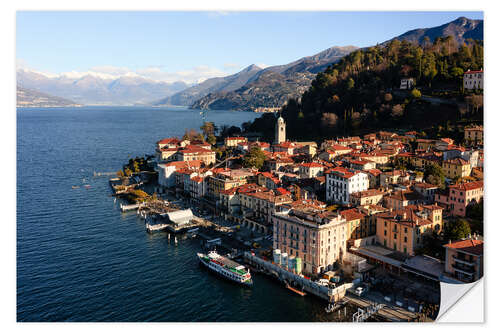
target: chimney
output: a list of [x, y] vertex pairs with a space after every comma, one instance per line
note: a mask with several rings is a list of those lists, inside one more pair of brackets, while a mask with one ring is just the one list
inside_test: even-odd
[[448, 242], [448, 244], [451, 244], [452, 243], [451, 238]]

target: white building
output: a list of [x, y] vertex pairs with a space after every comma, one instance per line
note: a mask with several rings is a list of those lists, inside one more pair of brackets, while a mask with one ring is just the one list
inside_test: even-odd
[[176, 161], [165, 164], [157, 164], [158, 178], [158, 185], [165, 187], [172, 187], [176, 185], [176, 178], [175, 171], [184, 168], [201, 168], [201, 161], [191, 161], [189, 162]]
[[277, 120], [275, 128], [275, 144], [280, 144], [286, 141], [286, 124], [283, 118], [280, 116]]
[[348, 204], [350, 201], [350, 194], [367, 190], [369, 187], [369, 182], [368, 175], [360, 171], [339, 167], [326, 171], [326, 200], [329, 202], [333, 202], [343, 204]]
[[483, 71], [482, 69], [479, 71], [472, 71], [468, 70], [468, 71], [464, 73], [463, 82], [464, 89], [474, 90], [475, 89], [483, 89]]

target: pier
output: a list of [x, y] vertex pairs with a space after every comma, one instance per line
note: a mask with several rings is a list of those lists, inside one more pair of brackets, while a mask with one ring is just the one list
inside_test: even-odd
[[139, 209], [144, 204], [138, 204], [126, 205], [120, 204], [120, 208], [122, 212], [124, 212]]
[[[364, 310], [363, 316], [360, 311], [356, 319], [360, 321], [366, 320], [368, 317], [375, 316], [379, 316], [384, 318], [385, 320], [393, 322], [403, 322], [416, 321], [419, 317], [417, 313], [405, 310], [401, 308], [397, 308], [390, 305], [385, 304], [377, 304], [377, 311], [370, 311]], [[349, 303], [354, 305], [362, 309], [369, 309], [375, 305], [370, 301], [361, 297], [346, 295], [345, 298]], [[366, 315], [370, 312], [369, 316]], [[354, 321], [354, 315], [353, 318]]]
[[257, 266], [260, 270], [273, 276], [279, 280], [290, 286], [293, 285], [298, 288], [294, 288], [302, 293], [306, 292], [329, 302], [329, 303], [336, 302], [342, 299], [346, 294], [347, 289], [352, 288], [354, 283], [349, 283], [341, 285], [333, 289], [326, 286], [319, 285], [312, 281], [285, 269], [282, 267], [258, 257], [247, 251], [248, 252], [244, 252], [244, 260], [249, 263]]

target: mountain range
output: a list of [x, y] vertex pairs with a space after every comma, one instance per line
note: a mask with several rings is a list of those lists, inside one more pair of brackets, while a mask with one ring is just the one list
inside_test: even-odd
[[[229, 109], [250, 110], [257, 107], [279, 107], [292, 98], [298, 98], [308, 88], [318, 72], [324, 71], [327, 67], [358, 48], [354, 46], [334, 46], [314, 55], [301, 58], [288, 64], [261, 68], [255, 65], [251, 65], [237, 73], [223, 77], [211, 78], [192, 86], [182, 82], [169, 83], [147, 79], [139, 76], [124, 76], [113, 79], [108, 79], [90, 74], [79, 78], [73, 78], [63, 75], [52, 77], [33, 71], [23, 69], [17, 70], [17, 85], [23, 88], [35, 90], [41, 93], [64, 97], [80, 104], [95, 105], [143, 105], [164, 106], [168, 105], [187, 106], [196, 109]], [[405, 40], [422, 44], [426, 42], [427, 36], [432, 43], [438, 37], [453, 36], [460, 45], [469, 38], [483, 40], [483, 20], [473, 20], [461, 17], [455, 20], [437, 27], [412, 30], [391, 39], [382, 44], [389, 43], [392, 39]]]
[[[283, 105], [290, 98], [297, 98], [307, 89], [317, 73], [324, 70], [329, 65], [336, 62], [342, 57], [357, 49], [354, 45], [345, 47], [332, 47], [311, 57], [305, 57], [286, 65], [270, 67], [259, 72], [244, 85], [233, 91], [214, 91], [192, 104], [190, 108], [201, 109], [241, 109], [248, 110], [257, 107], [274, 107]], [[461, 16], [455, 20], [437, 27], [411, 30], [384, 43], [388, 43], [392, 40], [405, 40], [421, 44], [425, 43], [427, 38], [432, 42], [438, 37], [453, 36], [460, 45], [469, 38], [483, 40], [483, 20], [472, 20]]]
[[169, 83], [151, 80], [138, 76], [122, 76], [115, 79], [101, 78], [101, 77], [89, 74], [79, 78], [73, 78], [63, 75], [52, 77], [33, 71], [25, 69], [17, 69], [17, 85], [23, 88], [30, 89], [56, 96], [63, 96], [80, 104], [93, 105], [126, 105], [149, 104], [153, 101], [183, 90], [189, 86], [183, 82]]
[[153, 106], [168, 105], [189, 106], [199, 99], [213, 92], [227, 92], [235, 90], [247, 83], [257, 73], [263, 69], [255, 65], [250, 65], [238, 73], [224, 77], [210, 78], [197, 85], [193, 86], [160, 100], [153, 102]]
[[[167, 100], [172, 105], [188, 105], [196, 109], [235, 109], [250, 110], [259, 106], [269, 107], [280, 106], [289, 99], [298, 97], [307, 89], [317, 73], [357, 48], [352, 46], [339, 47], [335, 46], [312, 56], [304, 57], [288, 64], [268, 67], [264, 69], [251, 65], [242, 71], [231, 76], [218, 79], [223, 81], [227, 80], [232, 83], [219, 88], [216, 84], [204, 91], [203, 96], [196, 97], [190, 94], [197, 86], [192, 87], [174, 95]], [[187, 99], [178, 99], [177, 96], [187, 96], [191, 97]]]
[[455, 20], [437, 27], [421, 29], [414, 29], [392, 39], [402, 40], [406, 40], [412, 42], [417, 42], [422, 45], [423, 45], [427, 36], [432, 43], [437, 37], [453, 36], [460, 46], [462, 44], [469, 38], [474, 39], [483, 40], [483, 20], [474, 20], [464, 17], [460, 17]]
[[81, 106], [73, 101], [43, 93], [35, 90], [27, 89], [17, 86], [17, 94], [16, 103], [17, 107], [68, 107]]

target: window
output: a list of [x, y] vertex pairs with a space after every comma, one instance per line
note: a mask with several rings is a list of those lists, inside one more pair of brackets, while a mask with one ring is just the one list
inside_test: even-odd
[[405, 244], [407, 241], [407, 237], [405, 235], [404, 240]]

